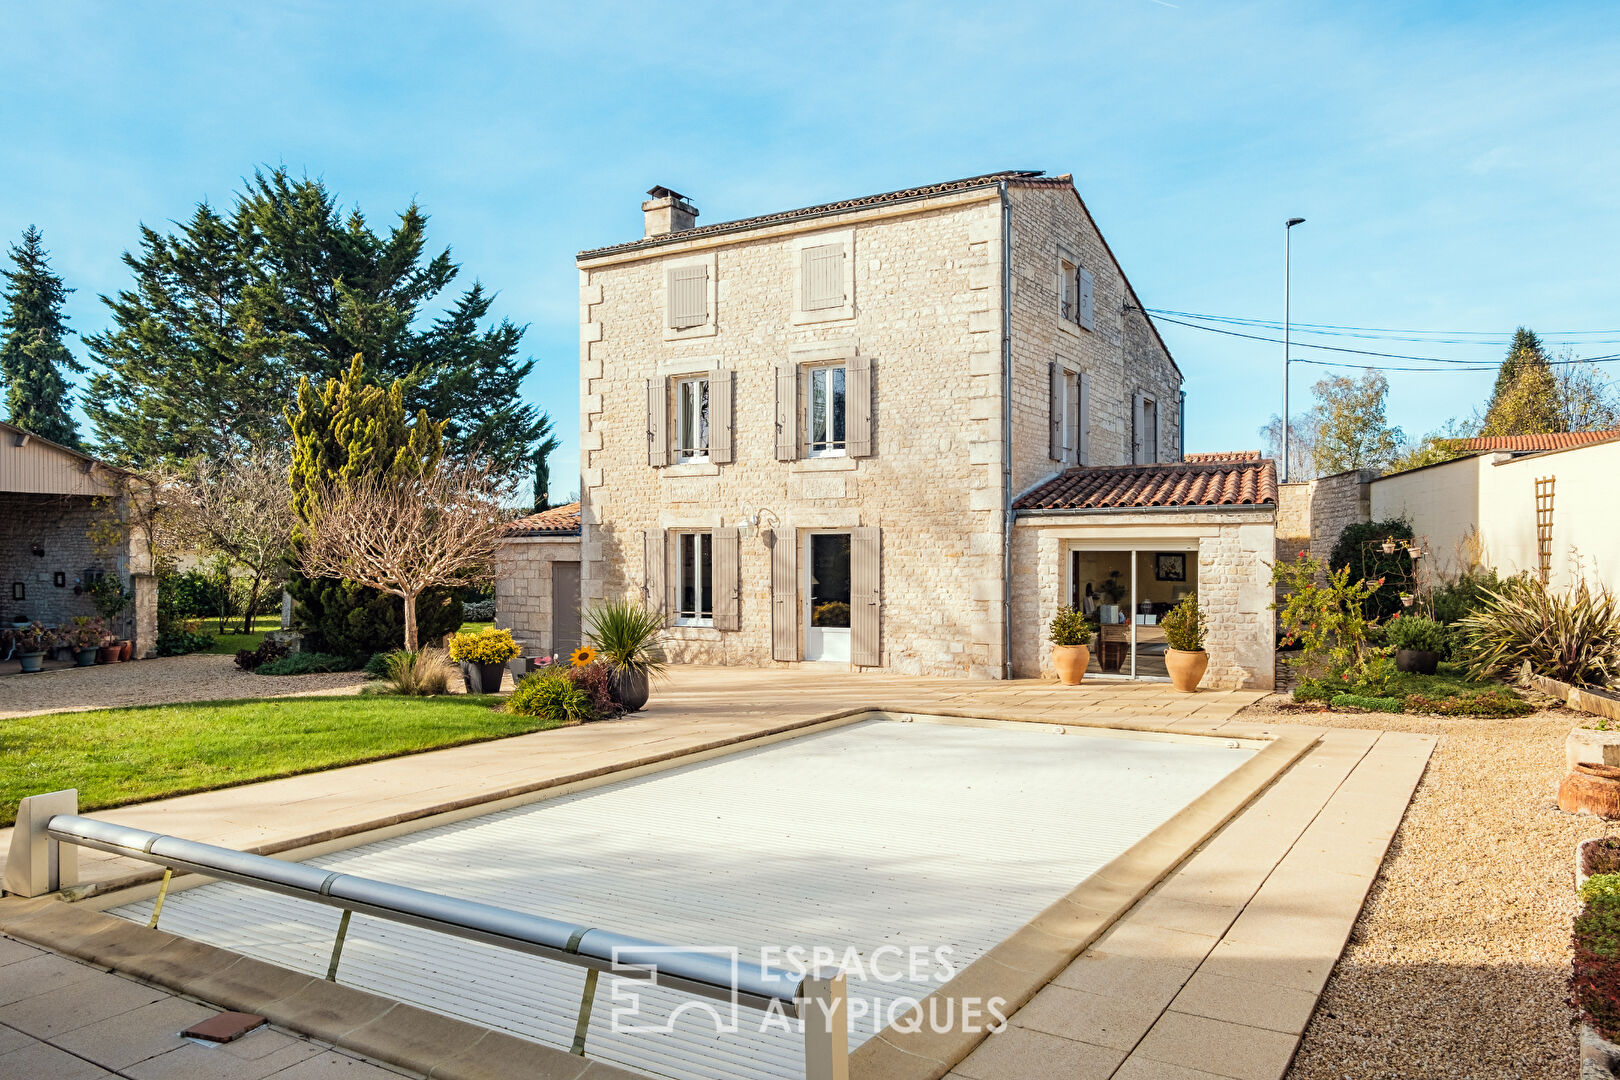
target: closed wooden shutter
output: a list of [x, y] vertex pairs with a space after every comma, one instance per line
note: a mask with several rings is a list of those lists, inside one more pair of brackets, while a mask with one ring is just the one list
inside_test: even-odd
[[1086, 329], [1090, 330], [1094, 328], [1094, 276], [1090, 271], [1082, 268], [1078, 271], [1079, 287], [1079, 325]]
[[1088, 376], [1083, 371], [1078, 375], [1079, 389], [1079, 435], [1078, 460], [1081, 465], [1089, 464], [1090, 452], [1089, 414], [1091, 401]]
[[664, 378], [652, 378], [647, 380], [647, 418], [648, 464], [659, 468], [669, 464], [669, 448], [668, 425], [669, 410], [668, 395], [668, 380]]
[[859, 666], [881, 666], [880, 635], [881, 598], [880, 577], [880, 530], [875, 527], [858, 527], [851, 530], [851, 664]]
[[707, 265], [671, 268], [667, 273], [668, 307], [670, 328], [683, 329], [704, 325], [707, 321]]
[[802, 310], [808, 311], [842, 307], [844, 303], [844, 251], [842, 243], [805, 248], [801, 254]]
[[1052, 460], [1063, 461], [1063, 371], [1056, 362], [1049, 362], [1049, 455]]
[[1144, 395], [1140, 392], [1133, 394], [1132, 403], [1131, 437], [1132, 443], [1132, 464], [1144, 464]]
[[711, 372], [709, 395], [709, 456], [713, 463], [729, 463], [734, 461], [734, 385], [735, 372], [727, 370]]
[[772, 639], [773, 659], [780, 661], [796, 661], [800, 659], [798, 642], [799, 614], [796, 534], [790, 529], [775, 534], [772, 549]]
[[777, 371], [776, 414], [776, 460], [795, 460], [798, 456], [797, 403], [798, 369], [795, 364], [780, 365]]
[[846, 360], [846, 455], [852, 457], [864, 457], [873, 455], [873, 394], [872, 363], [870, 357], [854, 356]]
[[644, 561], [643, 584], [643, 598], [646, 605], [654, 610], [668, 613], [666, 590], [666, 573], [665, 534], [663, 530], [650, 529], [643, 532]]
[[713, 621], [716, 629], [730, 631], [740, 629], [740, 545], [738, 528], [716, 528], [713, 533]]

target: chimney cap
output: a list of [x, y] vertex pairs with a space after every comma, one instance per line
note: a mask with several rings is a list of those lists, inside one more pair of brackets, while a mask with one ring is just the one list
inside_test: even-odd
[[665, 186], [657, 185], [648, 190], [647, 194], [655, 199], [670, 198], [684, 202], [688, 201], [684, 195]]

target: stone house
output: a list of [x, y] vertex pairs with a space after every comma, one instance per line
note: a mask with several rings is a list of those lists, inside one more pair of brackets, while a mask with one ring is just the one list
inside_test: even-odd
[[495, 583], [497, 623], [512, 630], [527, 656], [566, 656], [580, 644], [580, 524], [578, 502], [518, 518], [507, 525], [495, 553]]
[[99, 523], [116, 514], [129, 489], [129, 474], [76, 450], [46, 440], [7, 423], [0, 423], [0, 591], [0, 623], [8, 624], [19, 615], [55, 628], [76, 616], [97, 615], [88, 586], [103, 574], [116, 574], [134, 594], [134, 602], [111, 630], [134, 640], [134, 657], [154, 656], [156, 645], [156, 586], [147, 549], [139, 536], [127, 531], [111, 551], [91, 539]]
[[[753, 665], [826, 663], [853, 670], [1000, 678], [1047, 670], [1046, 623], [1065, 602], [1102, 610], [1108, 619], [1095, 663], [1100, 673], [1162, 674], [1160, 616], [1185, 592], [1200, 590], [1213, 612], [1211, 685], [1270, 685], [1273, 630], [1268, 591], [1277, 495], [1269, 461], [1184, 460], [1182, 375], [1068, 176], [1006, 171], [704, 227], [687, 199], [664, 187], [649, 191], [641, 239], [581, 253], [581, 414], [580, 594], [585, 602], [630, 593], [664, 609], [676, 661]], [[497, 618], [520, 628], [497, 598]]]

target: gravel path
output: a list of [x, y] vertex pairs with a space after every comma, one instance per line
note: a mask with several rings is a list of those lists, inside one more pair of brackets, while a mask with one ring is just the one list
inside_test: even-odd
[[1555, 807], [1556, 786], [1563, 773], [1563, 743], [1578, 714], [1553, 708], [1524, 718], [1499, 720], [1289, 711], [1275, 695], [1238, 714], [1278, 722], [1422, 732], [1440, 736], [1428, 768], [1287, 1076], [1293, 1080], [1377, 1080], [1438, 1077], [1568, 1079], [1577, 1073], [1577, 1053], [1566, 1003], [1574, 844], [1581, 839], [1620, 832], [1614, 824], [1566, 815]]
[[0, 678], [0, 719], [44, 713], [192, 701], [353, 693], [366, 681], [362, 672], [298, 676], [262, 676], [238, 670], [232, 656], [199, 654], [83, 668], [67, 668], [27, 675], [11, 675]]

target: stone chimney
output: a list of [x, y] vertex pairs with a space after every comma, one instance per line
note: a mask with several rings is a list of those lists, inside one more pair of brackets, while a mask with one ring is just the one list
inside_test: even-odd
[[648, 237], [690, 230], [695, 227], [698, 210], [681, 194], [663, 186], [656, 186], [646, 193], [652, 197], [641, 204], [644, 215], [644, 235]]

